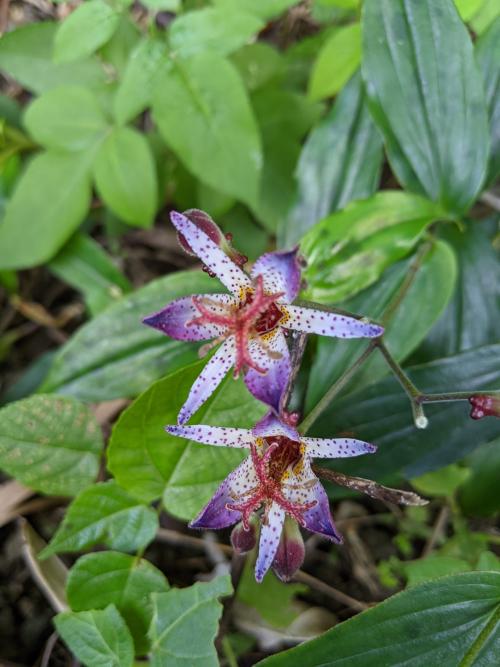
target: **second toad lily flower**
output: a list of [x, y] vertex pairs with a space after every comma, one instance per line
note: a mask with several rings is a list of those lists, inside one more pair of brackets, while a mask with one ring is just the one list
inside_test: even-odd
[[183, 214], [172, 212], [171, 219], [179, 234], [203, 263], [211, 275], [215, 275], [232, 294], [192, 295], [170, 302], [164, 309], [145, 318], [144, 323], [159, 330], [176, 339], [188, 341], [213, 340], [201, 349], [202, 353], [220, 344], [219, 348], [209, 361], [193, 385], [187, 400], [179, 412], [178, 422], [183, 425], [208, 398], [232, 366], [236, 377], [243, 370], [247, 387], [258, 398], [278, 410], [272, 399], [276, 388], [290, 372], [289, 352], [284, 334], [285, 329], [343, 338], [378, 337], [384, 332], [382, 327], [353, 318], [310, 308], [291, 305], [299, 291], [301, 278], [296, 249], [289, 252], [273, 252], [262, 255], [254, 264], [250, 275], [244, 272], [205, 231]]
[[259, 549], [255, 572], [256, 579], [260, 582], [276, 557], [286, 515], [308, 530], [321, 534], [338, 544], [343, 540], [336, 530], [330, 512], [328, 498], [321, 484], [311, 468], [311, 459], [316, 458], [344, 458], [373, 452], [377, 449], [371, 444], [350, 438], [326, 439], [303, 437], [293, 427], [279, 419], [271, 410], [252, 430], [201, 425], [177, 426], [166, 426], [169, 433], [208, 445], [249, 449], [250, 454], [222, 483], [210, 501], [189, 526], [196, 528], [221, 529], [242, 521], [244, 529], [249, 530], [251, 518], [262, 509]]

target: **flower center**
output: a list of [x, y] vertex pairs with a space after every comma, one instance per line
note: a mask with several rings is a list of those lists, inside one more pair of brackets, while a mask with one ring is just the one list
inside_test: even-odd
[[318, 501], [304, 502], [295, 502], [287, 499], [283, 492], [283, 480], [289, 468], [297, 466], [302, 460], [301, 444], [284, 436], [269, 436], [263, 439], [268, 448], [261, 456], [255, 443], [251, 445], [251, 455], [258, 481], [257, 485], [241, 496], [249, 495], [247, 499], [240, 502], [228, 504], [226, 508], [241, 512], [244, 529], [249, 530], [249, 520], [252, 513], [264, 505], [264, 511], [263, 522], [266, 523], [269, 510], [272, 503], [276, 503], [301, 525], [305, 525], [304, 513], [316, 505]]
[[282, 355], [269, 349], [262, 337], [273, 330], [284, 316], [276, 302], [284, 293], [265, 294], [263, 286], [263, 278], [259, 275], [256, 280], [255, 289], [251, 292], [247, 292], [243, 300], [236, 306], [231, 304], [223, 305], [209, 297], [192, 297], [193, 304], [200, 314], [187, 323], [187, 326], [214, 324], [224, 329], [224, 333], [211, 343], [201, 349], [202, 354], [230, 336], [234, 336], [235, 346], [235, 361], [234, 372], [236, 378], [243, 369], [252, 368], [260, 373], [265, 373], [267, 369], [260, 366], [252, 357], [250, 350], [250, 342], [254, 340], [269, 358], [278, 358]]

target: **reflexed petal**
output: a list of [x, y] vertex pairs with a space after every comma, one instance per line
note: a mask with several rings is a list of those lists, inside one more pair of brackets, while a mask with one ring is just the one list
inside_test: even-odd
[[305, 545], [300, 530], [296, 521], [288, 516], [286, 516], [285, 521], [277, 551], [272, 564], [272, 568], [277, 577], [284, 582], [290, 581], [302, 565], [305, 557]]
[[171, 434], [189, 439], [203, 444], [226, 447], [245, 448], [249, 448], [250, 444], [255, 440], [250, 430], [244, 429], [220, 427], [216, 427], [207, 425], [192, 425], [184, 426], [174, 425], [165, 427], [166, 431]]
[[369, 453], [374, 453], [378, 448], [374, 445], [360, 440], [349, 438], [344, 438], [328, 439], [301, 437], [301, 441], [306, 445], [306, 452], [309, 457], [316, 458], [343, 458], [357, 456]]
[[221, 346], [209, 361], [193, 384], [187, 399], [179, 412], [178, 421], [179, 424], [184, 424], [209, 397], [210, 397], [234, 363], [235, 358], [233, 337], [229, 337]]
[[284, 296], [278, 300], [287, 303], [291, 303], [296, 297], [300, 289], [301, 275], [301, 271], [297, 259], [298, 247], [293, 250], [284, 252], [272, 252], [262, 255], [255, 263], [252, 269], [251, 274], [254, 279], [259, 275], [263, 275], [264, 287], [267, 293], [273, 293], [284, 292]]
[[304, 527], [313, 532], [321, 534], [335, 542], [342, 543], [342, 538], [334, 526], [331, 514], [327, 495], [318, 479], [313, 472], [308, 461], [304, 460], [300, 471], [292, 473], [287, 481], [283, 483], [282, 487], [284, 496], [289, 500], [293, 502], [302, 504], [316, 501], [315, 506], [303, 513]]
[[[245, 383], [250, 392], [257, 398], [279, 412], [280, 400], [289, 378], [291, 370], [289, 350], [287, 344], [284, 334], [279, 328], [273, 332], [272, 337], [266, 338], [266, 343], [269, 347], [270, 351], [281, 355], [281, 357], [274, 359], [269, 357], [264, 353], [257, 363], [267, 363], [268, 371], [264, 374], [259, 373], [253, 369], [249, 369], [245, 375]], [[250, 350], [253, 358], [258, 352], [262, 350], [254, 340], [250, 345]]]
[[252, 284], [250, 279], [206, 234], [195, 225], [185, 216], [180, 213], [173, 211], [170, 215], [172, 223], [175, 227], [185, 238], [191, 248], [201, 260], [219, 279], [232, 293], [239, 297], [242, 289], [251, 288]]
[[259, 545], [259, 551], [255, 567], [255, 579], [260, 583], [271, 565], [274, 559], [279, 544], [285, 513], [283, 509], [275, 503], [272, 503], [268, 513], [268, 519], [267, 524], [262, 524], [261, 529]]
[[381, 326], [338, 314], [306, 307], [287, 305], [286, 308], [282, 308], [288, 316], [283, 322], [283, 326], [307, 333], [313, 333], [321, 335], [343, 338], [374, 338], [380, 336], [384, 330]]
[[227, 509], [226, 504], [230, 504], [234, 502], [255, 486], [257, 483], [257, 479], [253, 465], [250, 457], [248, 457], [233, 471], [226, 478], [221, 484], [212, 498], [199, 514], [188, 526], [195, 528], [220, 529], [232, 525], [241, 519], [241, 513], [234, 510]]
[[252, 432], [256, 437], [279, 436], [285, 436], [295, 441], [299, 442], [301, 438], [296, 430], [291, 426], [285, 423], [272, 411], [270, 411], [253, 427]]
[[[210, 323], [201, 325], [197, 324], [193, 325], [189, 324], [193, 319], [201, 315], [193, 303], [193, 296], [186, 296], [173, 301], [163, 309], [143, 319], [144, 324], [159, 330], [177, 340], [194, 341], [216, 338], [224, 333], [224, 328], [218, 325]], [[237, 303], [233, 296], [224, 294], [208, 294], [206, 295], [195, 295], [201, 299], [210, 299], [211, 305], [210, 309], [215, 313], [223, 315], [227, 313], [222, 306]], [[221, 308], [217, 308], [217, 303], [221, 303]]]

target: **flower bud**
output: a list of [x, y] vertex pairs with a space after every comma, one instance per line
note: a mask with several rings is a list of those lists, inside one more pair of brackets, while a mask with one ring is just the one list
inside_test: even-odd
[[237, 554], [244, 554], [252, 550], [255, 546], [257, 541], [256, 532], [256, 522], [252, 517], [249, 522], [249, 530], [245, 529], [242, 522], [238, 523], [233, 529], [231, 535], [231, 541], [233, 548]]
[[[235, 250], [231, 244], [232, 238], [232, 234], [224, 234], [220, 228], [206, 212], [198, 209], [187, 209], [183, 214], [197, 227], [201, 230], [217, 245], [229, 256], [231, 260], [241, 267], [248, 261], [248, 258]], [[188, 255], [196, 256], [184, 235], [178, 232], [177, 235], [180, 245]]]
[[276, 575], [281, 581], [286, 582], [290, 581], [296, 572], [301, 566], [304, 560], [305, 554], [305, 548], [303, 539], [298, 525], [296, 521], [288, 516], [286, 516], [279, 544], [274, 560], [272, 564], [272, 568]]
[[470, 415], [472, 419], [480, 419], [486, 416], [493, 416], [500, 417], [500, 395], [494, 395], [476, 394], [469, 397], [469, 401], [472, 406], [472, 409]]

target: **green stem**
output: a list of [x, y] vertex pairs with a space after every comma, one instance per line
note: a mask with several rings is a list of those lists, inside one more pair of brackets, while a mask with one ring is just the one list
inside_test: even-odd
[[434, 394], [427, 394], [421, 393], [417, 398], [418, 403], [448, 402], [455, 401], [468, 400], [472, 395], [483, 394], [494, 397], [499, 396], [500, 398], [500, 390], [491, 391], [487, 390], [483, 391], [473, 391], [469, 390], [469, 391]]
[[238, 667], [237, 659], [229, 640], [227, 636], [223, 636], [221, 643], [221, 647], [225, 658], [229, 667]]

